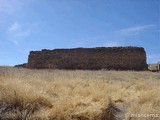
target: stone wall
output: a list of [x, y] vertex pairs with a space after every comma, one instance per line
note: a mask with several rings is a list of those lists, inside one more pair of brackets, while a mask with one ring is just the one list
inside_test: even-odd
[[157, 70], [160, 71], [160, 62], [158, 62], [157, 65]]
[[140, 47], [100, 47], [98, 48], [81, 48], [67, 49], [63, 49], [47, 50], [45, 49], [41, 51], [31, 51], [29, 55], [27, 67], [29, 68], [36, 69], [89, 69], [93, 70], [102, 69], [106, 69], [125, 70], [145, 70], [147, 69], [146, 58], [146, 54], [144, 48]]

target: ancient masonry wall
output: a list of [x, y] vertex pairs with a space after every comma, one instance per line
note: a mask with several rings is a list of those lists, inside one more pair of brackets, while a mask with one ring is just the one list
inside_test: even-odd
[[36, 69], [92, 69], [90, 70], [105, 69], [124, 70], [146, 70], [147, 68], [146, 57], [146, 53], [143, 47], [100, 47], [98, 48], [85, 48], [65, 49], [45, 50], [45, 49], [41, 51], [31, 51], [29, 55], [27, 67], [29, 68]]

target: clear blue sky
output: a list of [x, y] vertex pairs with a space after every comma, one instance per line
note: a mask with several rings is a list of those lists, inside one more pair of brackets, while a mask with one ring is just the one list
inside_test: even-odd
[[19, 64], [27, 62], [29, 51], [34, 50], [64, 48], [86, 47], [115, 46], [139, 46], [144, 47], [147, 53], [147, 63], [154, 63], [160, 60], [160, 0], [0, 0], [0, 65], [12, 65]]

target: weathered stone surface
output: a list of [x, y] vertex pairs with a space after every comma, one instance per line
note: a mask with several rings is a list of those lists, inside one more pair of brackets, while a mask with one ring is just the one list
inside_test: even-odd
[[157, 72], [160, 71], [160, 62], [157, 62], [157, 64], [148, 64], [148, 70], [153, 72]]
[[29, 68], [36, 69], [89, 69], [93, 70], [102, 69], [106, 69], [125, 70], [145, 70], [147, 69], [146, 58], [146, 54], [144, 48], [140, 47], [99, 47], [97, 48], [82, 48], [66, 49], [62, 49], [48, 50], [44, 49], [41, 51], [31, 51], [29, 55], [27, 67]]
[[160, 71], [160, 60], [157, 64], [158, 71]]

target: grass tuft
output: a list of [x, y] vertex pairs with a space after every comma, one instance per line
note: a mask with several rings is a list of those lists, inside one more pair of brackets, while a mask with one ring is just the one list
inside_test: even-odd
[[121, 119], [122, 116], [121, 117], [122, 112], [122, 110], [118, 107], [114, 104], [116, 103], [112, 103], [114, 102], [110, 99], [108, 104], [106, 108], [102, 110], [101, 120], [122, 120], [122, 117]]

